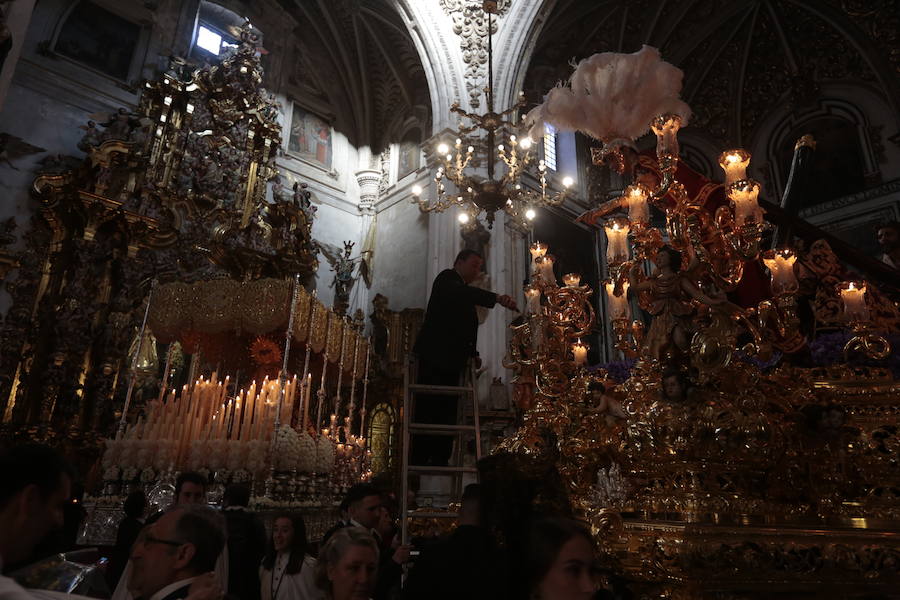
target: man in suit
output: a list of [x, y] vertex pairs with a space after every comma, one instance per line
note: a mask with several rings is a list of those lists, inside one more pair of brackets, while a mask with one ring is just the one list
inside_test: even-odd
[[144, 528], [132, 550], [132, 572], [129, 588], [134, 597], [144, 600], [177, 600], [187, 598], [192, 584], [202, 576], [215, 568], [217, 557], [222, 553], [225, 542], [223, 518], [218, 512], [208, 507], [196, 505], [186, 505], [167, 512], [154, 523]]
[[[518, 310], [515, 302], [509, 295], [501, 295], [469, 285], [480, 276], [484, 259], [478, 251], [464, 248], [457, 256], [453, 268], [442, 271], [434, 280], [423, 324], [413, 349], [418, 357], [418, 383], [451, 386], [458, 386], [470, 359], [477, 359], [476, 347], [478, 323], [476, 305], [492, 309], [497, 303], [511, 310]], [[415, 421], [423, 423], [456, 424], [457, 400], [454, 396], [418, 395], [414, 417]], [[448, 436], [422, 436], [415, 437], [411, 454], [411, 464], [446, 466], [452, 449], [452, 438]]]
[[263, 523], [256, 514], [248, 510], [251, 493], [248, 486], [240, 484], [232, 484], [226, 488], [223, 497], [223, 513], [226, 524], [229, 572], [228, 589], [230, 594], [242, 600], [258, 600], [260, 595], [259, 566], [266, 551], [266, 532]]
[[489, 531], [483, 526], [480, 510], [480, 484], [469, 484], [463, 492], [457, 528], [447, 537], [424, 548], [411, 569], [402, 596], [404, 600], [441, 600], [474, 599], [495, 600], [505, 597], [502, 584], [504, 580], [503, 563]]

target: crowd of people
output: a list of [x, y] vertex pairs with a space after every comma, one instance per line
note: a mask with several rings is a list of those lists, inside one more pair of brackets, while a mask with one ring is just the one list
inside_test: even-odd
[[[391, 492], [369, 482], [352, 486], [342, 504], [340, 518], [321, 540], [310, 540], [301, 514], [275, 514], [268, 534], [260, 517], [249, 510], [250, 490], [239, 485], [226, 488], [221, 508], [209, 506], [206, 497], [207, 480], [199, 474], [190, 472], [179, 475], [172, 505], [145, 518], [147, 503], [141, 491], [129, 495], [106, 573], [112, 598], [143, 600], [395, 600], [474, 598], [585, 599], [604, 597], [595, 563], [593, 537], [582, 523], [557, 516], [522, 523], [524, 546], [506, 547], [483, 521], [479, 483], [465, 487], [457, 525], [448, 536], [429, 541], [416, 540], [415, 546], [401, 543], [395, 520], [396, 498]], [[40, 541], [63, 525], [63, 515], [76, 475], [55, 451], [41, 445], [22, 445], [0, 453], [0, 569], [27, 564]], [[0, 574], [0, 600], [34, 600], [34, 594], [9, 577]]]

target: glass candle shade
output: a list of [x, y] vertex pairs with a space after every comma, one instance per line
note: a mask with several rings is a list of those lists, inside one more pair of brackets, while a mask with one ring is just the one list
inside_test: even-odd
[[866, 287], [865, 282], [848, 281], [838, 285], [844, 309], [844, 315], [847, 320], [851, 322], [865, 322], [869, 320], [869, 312], [865, 301]]
[[729, 198], [731, 199], [734, 211], [734, 222], [737, 227], [741, 227], [748, 223], [759, 222], [761, 219], [761, 212], [757, 200], [760, 189], [759, 183], [752, 181], [747, 181], [745, 185], [737, 185], [729, 188]]
[[537, 287], [531, 286], [525, 287], [526, 311], [527, 314], [539, 314], [541, 306], [540, 301], [540, 291]]
[[579, 340], [579, 341], [572, 345], [572, 350], [574, 358], [575, 365], [580, 367], [586, 365], [587, 361], [587, 353], [588, 347], [583, 343]]
[[628, 208], [628, 217], [632, 224], [639, 225], [647, 225], [649, 221], [648, 191], [645, 186], [639, 184], [626, 187], [624, 197], [626, 200]]
[[655, 117], [651, 123], [651, 127], [657, 137], [657, 156], [662, 159], [664, 156], [677, 157], [679, 154], [679, 147], [677, 139], [677, 133], [680, 128], [682, 120], [680, 116], [673, 114], [666, 114]]
[[608, 265], [617, 265], [627, 261], [630, 257], [630, 249], [628, 243], [628, 234], [630, 230], [630, 222], [625, 218], [620, 217], [609, 220], [604, 227], [607, 238], [607, 245], [606, 256]]
[[763, 253], [762, 258], [764, 263], [770, 272], [771, 278], [771, 286], [773, 294], [777, 295], [792, 294], [797, 292], [799, 288], [798, 282], [794, 273], [794, 267], [797, 257], [790, 249], [782, 249], [778, 250], [769, 250]]
[[546, 255], [542, 257], [539, 265], [541, 278], [547, 283], [556, 283], [556, 279], [554, 271], [554, 257], [551, 255]]
[[604, 285], [606, 292], [608, 313], [611, 320], [622, 319], [630, 319], [630, 309], [627, 294], [629, 283], [625, 281], [622, 285], [622, 292], [620, 296], [615, 296], [615, 284], [611, 281], [606, 281]]
[[738, 181], [746, 179], [746, 171], [750, 163], [751, 155], [743, 149], [735, 149], [723, 152], [719, 157], [718, 161], [725, 174], [725, 182], [726, 186], [730, 185]]
[[570, 273], [563, 276], [562, 280], [567, 287], [578, 287], [580, 283], [581, 279], [581, 275], [574, 273]]
[[548, 249], [548, 245], [540, 242], [535, 242], [530, 245], [529, 249], [532, 259], [532, 263], [531, 274], [533, 275], [539, 271], [539, 265], [537, 259], [544, 256]]

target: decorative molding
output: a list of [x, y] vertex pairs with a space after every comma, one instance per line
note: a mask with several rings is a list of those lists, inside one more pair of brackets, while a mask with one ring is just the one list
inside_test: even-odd
[[845, 196], [804, 209], [800, 212], [800, 216], [807, 219], [811, 217], [832, 211], [846, 206], [859, 204], [863, 202], [878, 198], [887, 196], [893, 193], [900, 192], [900, 179], [896, 179], [871, 189]]
[[[454, 32], [461, 37], [460, 47], [463, 61], [466, 65], [465, 79], [471, 108], [476, 108], [480, 106], [483, 89], [486, 85], [487, 67], [487, 20], [480, 0], [440, 0], [440, 5], [446, 15], [451, 18]], [[498, 26], [497, 18], [501, 17], [509, 7], [512, 0], [499, 0], [497, 13], [493, 21], [490, 34], [496, 33]]]

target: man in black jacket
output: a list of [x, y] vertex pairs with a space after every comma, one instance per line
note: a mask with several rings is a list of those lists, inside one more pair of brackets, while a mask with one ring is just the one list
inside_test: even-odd
[[[484, 259], [476, 250], [464, 249], [457, 255], [453, 268], [442, 271], [434, 281], [423, 324], [414, 347], [418, 360], [418, 382], [424, 384], [458, 386], [470, 359], [477, 359], [476, 347], [478, 322], [476, 306], [491, 308], [498, 304], [512, 310], [518, 310], [515, 302], [510, 296], [498, 294], [469, 285], [479, 277]], [[458, 400], [453, 396], [433, 396], [419, 395], [414, 417], [416, 422], [446, 424], [455, 424]], [[411, 455], [411, 465], [446, 465], [452, 448], [452, 438], [445, 436], [416, 436]]]
[[266, 532], [263, 523], [256, 514], [248, 510], [251, 493], [248, 486], [240, 484], [232, 484], [227, 487], [223, 496], [223, 514], [225, 519], [229, 570], [228, 571], [228, 593], [241, 600], [258, 600], [260, 596], [259, 566], [266, 551]]

